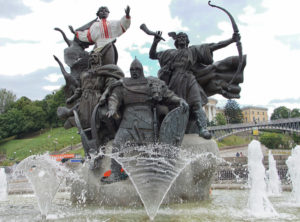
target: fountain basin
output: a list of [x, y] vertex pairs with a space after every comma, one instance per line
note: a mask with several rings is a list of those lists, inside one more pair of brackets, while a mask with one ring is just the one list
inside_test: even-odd
[[[173, 204], [187, 202], [192, 202], [206, 200], [209, 198], [209, 192], [216, 166], [217, 156], [219, 156], [219, 151], [216, 142], [212, 140], [206, 140], [200, 137], [196, 134], [186, 134], [183, 140], [181, 149], [188, 152], [193, 156], [201, 156], [186, 166], [178, 176], [165, 197], [162, 204]], [[71, 198], [73, 202], [97, 203], [103, 206], [133, 206], [138, 207], [143, 205], [143, 204], [135, 188], [129, 179], [111, 184], [101, 184], [100, 179], [105, 171], [109, 169], [110, 165], [110, 158], [105, 157], [99, 170], [93, 172], [87, 169], [83, 169], [84, 182], [77, 181], [72, 185]]]

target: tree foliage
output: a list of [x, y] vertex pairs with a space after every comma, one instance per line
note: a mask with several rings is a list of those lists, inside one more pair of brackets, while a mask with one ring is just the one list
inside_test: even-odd
[[226, 118], [223, 113], [217, 113], [215, 118], [216, 122], [216, 125], [226, 125], [227, 121], [226, 123]]
[[226, 118], [228, 122], [229, 123], [233, 124], [238, 123], [242, 123], [243, 121], [243, 117], [242, 112], [238, 103], [234, 100], [228, 100], [225, 106], [224, 113]]
[[64, 94], [62, 88], [54, 93], [46, 96], [44, 100], [38, 101], [32, 101], [26, 97], [22, 97], [16, 101], [12, 103], [9, 107], [4, 113], [0, 114], [0, 139], [7, 138], [5, 137], [15, 136], [19, 137], [25, 134], [34, 132], [46, 127], [57, 127], [62, 125], [62, 122], [57, 118], [56, 111], [59, 106], [63, 106], [65, 103], [65, 99]]
[[11, 91], [4, 89], [0, 89], [0, 114], [1, 114], [7, 111], [15, 101], [16, 99], [16, 95]]
[[291, 144], [287, 137], [282, 134], [283, 133], [264, 132], [260, 137], [260, 139], [259, 139], [261, 143], [270, 149], [287, 149], [291, 148], [290, 145]]
[[291, 118], [296, 118], [300, 117], [300, 109], [295, 108], [295, 110], [294, 108], [291, 112], [291, 116], [290, 114]]
[[296, 108], [295, 108], [291, 110], [288, 108], [284, 106], [281, 106], [275, 109], [274, 110], [271, 116], [271, 120], [283, 119], [290, 118], [295, 118], [300, 117], [300, 109]]
[[281, 106], [275, 109], [274, 110], [271, 116], [271, 120], [283, 119], [288, 118], [289, 118], [291, 111], [291, 110], [284, 106]]

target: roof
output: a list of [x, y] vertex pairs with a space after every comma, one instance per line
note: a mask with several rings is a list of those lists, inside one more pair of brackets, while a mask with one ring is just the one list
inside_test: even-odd
[[244, 110], [253, 109], [263, 110], [267, 111], [269, 109], [264, 107], [251, 106], [247, 106], [240, 109]]

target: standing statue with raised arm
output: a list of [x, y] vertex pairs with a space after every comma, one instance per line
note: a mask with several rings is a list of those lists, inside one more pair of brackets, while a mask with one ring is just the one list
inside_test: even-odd
[[[187, 101], [190, 107], [190, 117], [197, 125], [199, 136], [209, 140], [211, 136], [207, 129], [207, 118], [202, 106], [207, 103], [207, 97], [218, 93], [227, 98], [239, 98], [240, 87], [237, 85], [243, 81], [243, 69], [245, 65], [246, 58], [240, 65], [237, 57], [230, 57], [218, 62], [213, 63], [213, 52], [240, 40], [240, 35], [236, 32], [230, 39], [216, 43], [189, 46], [189, 39], [187, 34], [182, 32], [176, 33], [172, 32], [168, 35], [175, 40], [174, 44], [177, 49], [171, 49], [159, 52], [156, 49], [161, 37], [161, 31], [154, 34], [154, 40], [149, 53], [150, 58], [159, 60], [161, 68], [158, 73], [158, 77], [166, 82], [170, 89], [174, 91], [179, 96]], [[187, 132], [192, 132], [197, 131], [191, 122], [188, 127]], [[240, 68], [239, 73], [235, 73], [239, 65]]]
[[114, 44], [116, 38], [122, 35], [130, 26], [131, 21], [130, 14], [130, 8], [128, 5], [125, 10], [125, 15], [119, 20], [114, 21], [110, 20], [107, 20], [108, 16], [110, 12], [107, 7], [103, 6], [96, 12], [97, 17], [96, 19], [81, 27], [77, 29], [74, 32], [77, 38], [81, 41], [90, 43], [95, 45], [94, 51], [98, 53], [101, 59], [102, 65], [111, 64], [117, 64], [118, 56], [116, 48]]

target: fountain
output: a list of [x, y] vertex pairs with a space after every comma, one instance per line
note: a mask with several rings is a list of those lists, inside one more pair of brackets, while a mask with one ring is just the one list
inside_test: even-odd
[[28, 157], [22, 161], [18, 164], [15, 170], [23, 172], [32, 186], [35, 195], [37, 199], [40, 211], [43, 218], [46, 218], [47, 214], [50, 209], [52, 201], [57, 192], [59, 187], [62, 182], [69, 174], [69, 170], [68, 170], [58, 162], [54, 159], [50, 157], [51, 156], [47, 153], [43, 155], [33, 155]]
[[4, 168], [0, 168], [0, 201], [6, 201], [7, 199], [7, 182], [5, 170]]
[[276, 165], [276, 162], [270, 150], [269, 152], [269, 169], [267, 172], [267, 187], [268, 195], [273, 195], [277, 196], [281, 194], [282, 191], [281, 186], [281, 182], [278, 173]]
[[300, 165], [299, 161], [300, 155], [300, 147], [298, 144], [292, 151], [291, 155], [286, 162], [286, 163], [288, 167], [288, 171], [293, 188], [292, 192], [296, 203], [299, 204], [300, 204]]
[[277, 216], [278, 214], [270, 201], [267, 196], [266, 185], [266, 178], [264, 165], [262, 164], [263, 156], [261, 149], [261, 145], [259, 141], [253, 140], [248, 147], [248, 169], [249, 173], [248, 176], [248, 180], [250, 188], [248, 203], [249, 209], [251, 213], [255, 216], [260, 217], [264, 217], [264, 216], [268, 217]]
[[[185, 135], [181, 148], [168, 145], [157, 144], [153, 144], [146, 146], [130, 146], [118, 153], [106, 154], [102, 161], [102, 165], [99, 169], [99, 172], [89, 173], [87, 163], [80, 174], [84, 178], [81, 183], [74, 183], [72, 189], [72, 201], [77, 202], [94, 203], [112, 207], [140, 207], [144, 206], [147, 213], [152, 220], [154, 218], [161, 204], [165, 205], [185, 203], [190, 201], [209, 200], [209, 191], [216, 165], [218, 153], [218, 149], [215, 142], [202, 139], [197, 135]], [[107, 185], [99, 182], [99, 176], [103, 175], [109, 165], [110, 158], [115, 158], [122, 166], [125, 171], [129, 176], [129, 180], [122, 181]], [[82, 190], [87, 191], [83, 197]]]
[[[62, 165], [50, 158], [48, 154], [31, 156], [19, 163], [16, 170], [23, 171], [32, 186], [40, 213], [35, 208], [33, 197], [24, 195], [11, 196], [7, 205], [0, 204], [0, 213], [4, 221], [26, 221], [39, 220], [41, 212], [43, 219], [63, 221], [83, 220], [92, 221], [114, 221], [121, 217], [123, 221], [144, 221], [157, 219], [161, 221], [222, 221], [240, 221], [245, 219], [254, 220], [256, 216], [267, 215], [272, 217], [277, 214], [266, 195], [265, 171], [261, 163], [262, 157], [259, 142], [253, 141], [249, 146], [249, 183], [251, 187], [248, 203], [251, 213], [247, 214], [245, 209], [239, 208], [247, 203], [245, 191], [214, 191], [210, 199], [210, 190], [219, 154], [217, 145], [207, 128], [207, 120], [202, 106], [207, 102], [207, 96], [219, 94], [227, 98], [239, 98], [241, 89], [239, 84], [243, 82], [243, 73], [246, 63], [246, 57], [242, 52], [239, 32], [233, 18], [227, 10], [209, 3], [210, 6], [220, 8], [229, 15], [234, 28], [234, 36], [230, 39], [216, 43], [188, 46], [189, 42], [187, 34], [170, 32], [168, 36], [175, 40], [175, 48], [156, 53], [157, 44], [163, 39], [160, 31], [152, 32], [143, 23], [140, 28], [147, 34], [155, 37], [149, 53], [151, 59], [158, 59], [161, 66], [158, 77], [144, 77], [143, 66], [136, 58], [130, 66], [130, 78], [124, 78], [124, 73], [117, 64], [117, 50], [114, 44], [116, 38], [125, 32], [130, 27], [130, 6], [126, 7], [124, 17], [119, 21], [121, 25], [115, 25], [117, 21], [106, 22], [108, 9], [104, 7], [99, 8], [97, 14], [99, 18], [77, 29], [70, 28], [74, 36], [74, 42], [67, 39], [63, 31], [57, 28], [62, 34], [68, 46], [64, 51], [64, 60], [70, 67], [71, 73], [67, 73], [59, 59], [54, 57], [58, 63], [66, 81], [66, 107], [59, 107], [58, 116], [65, 120], [65, 128], [78, 127], [85, 153], [85, 159], [72, 180], [71, 192], [57, 193], [59, 187], [63, 180], [72, 173]], [[239, 56], [232, 56], [213, 64], [213, 51], [225, 47], [235, 42], [238, 48]], [[300, 214], [297, 210], [286, 217], [288, 220], [298, 218]], [[86, 52], [85, 48], [96, 42], [95, 49], [90, 53]], [[128, 177], [121, 178], [117, 167], [123, 168]], [[114, 176], [103, 178], [105, 172], [111, 169]], [[100, 33], [108, 27], [109, 33]]]

